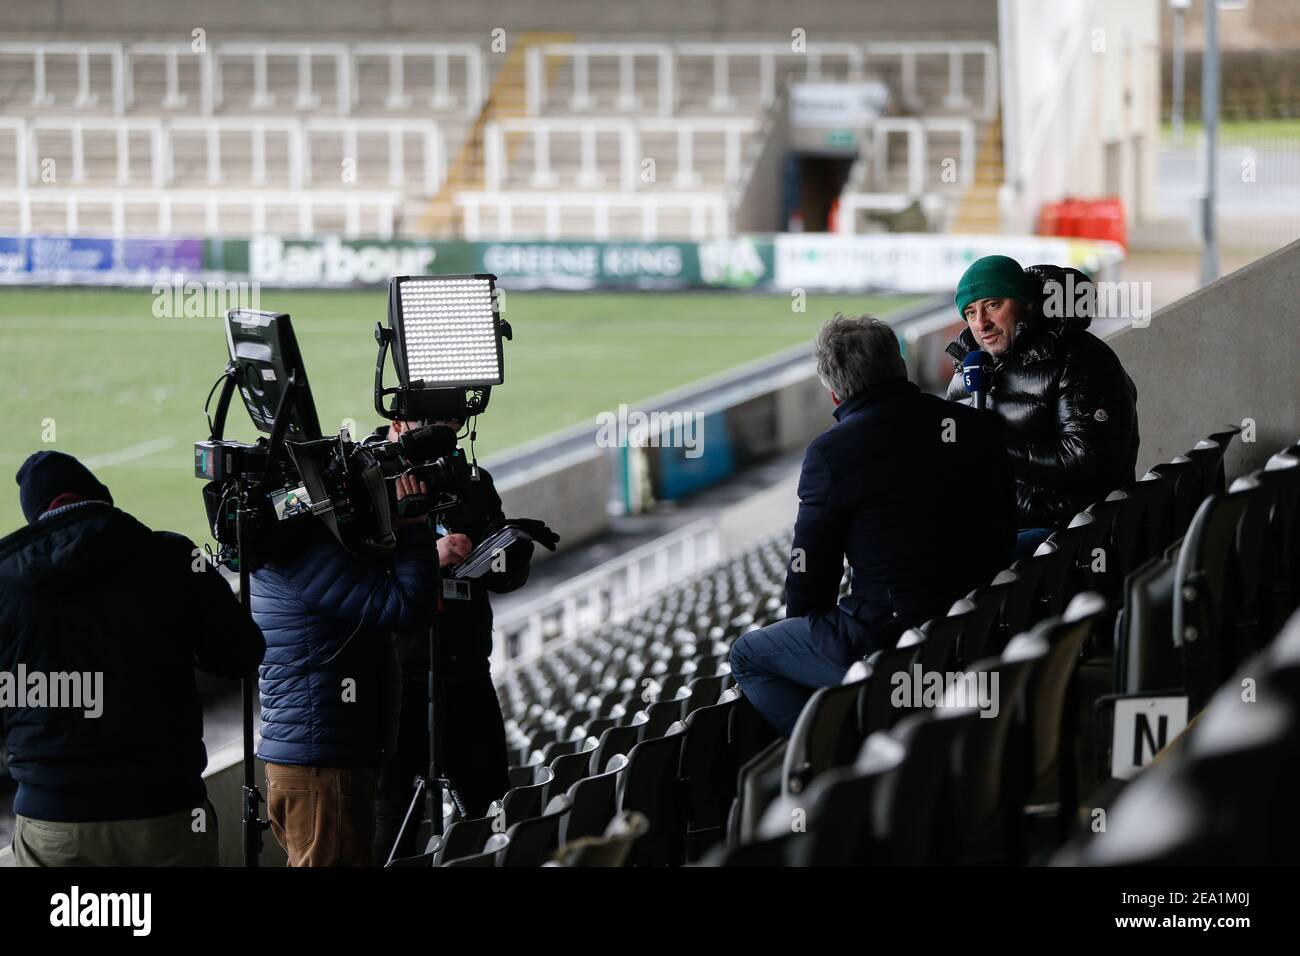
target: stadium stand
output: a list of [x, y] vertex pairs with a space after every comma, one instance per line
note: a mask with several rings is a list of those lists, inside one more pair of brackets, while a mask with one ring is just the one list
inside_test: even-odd
[[843, 233], [882, 228], [879, 219], [919, 204], [933, 229], [948, 226], [967, 193], [1001, 179], [995, 47], [980, 41], [871, 42], [847, 40], [810, 45], [806, 54], [780, 42], [679, 42], [647, 36], [635, 44], [575, 40], [570, 34], [525, 34], [507, 57], [491, 57], [481, 42], [352, 42], [286, 37], [270, 42], [217, 39], [199, 49], [189, 42], [97, 37], [94, 41], [13, 40], [0, 44], [0, 180], [14, 184], [0, 193], [0, 230], [18, 234], [184, 235], [427, 235], [478, 238], [714, 238], [733, 234], [737, 209], [766, 142], [776, 135], [770, 113], [794, 82], [854, 80], [881, 84], [881, 117], [859, 136], [859, 156], [844, 184], [838, 226]]
[[[556, 651], [511, 671], [501, 687], [518, 783], [493, 809], [505, 818], [455, 822], [433, 856], [439, 863], [517, 865], [546, 855], [575, 860], [574, 837], [601, 837], [620, 812], [637, 812], [647, 823], [626, 857], [631, 865], [763, 865], [1000, 863], [1271, 862], [1285, 852], [1264, 835], [1288, 831], [1279, 797], [1293, 781], [1298, 728], [1293, 700], [1300, 621], [1295, 561], [1300, 480], [1300, 445], [1281, 451], [1255, 472], [1227, 484], [1222, 460], [1238, 429], [1216, 433], [1088, 509], [1038, 549], [951, 609], [850, 670], [843, 684], [813, 694], [788, 741], [775, 738], [728, 677], [727, 650], [737, 636], [780, 617], [788, 534], [775, 534], [689, 583], [668, 588], [634, 619], [579, 635]], [[1187, 695], [1190, 724], [1131, 785], [1116, 792], [1099, 717], [1115, 690]], [[960, 664], [969, 679], [997, 675], [987, 718], [954, 683], [942, 702], [914, 708], [889, 700], [895, 675], [913, 668], [942, 673]], [[1094, 836], [1082, 817], [1110, 804], [1112, 826]], [[1164, 613], [1151, 609], [1150, 568], [1160, 568]], [[1230, 786], [1246, 770], [1279, 788]], [[1261, 704], [1242, 704], [1249, 683]]]

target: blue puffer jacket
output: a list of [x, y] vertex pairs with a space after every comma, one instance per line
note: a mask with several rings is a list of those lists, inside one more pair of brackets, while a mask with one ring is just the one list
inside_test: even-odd
[[257, 757], [276, 764], [341, 768], [378, 767], [384, 732], [385, 661], [391, 653], [387, 638], [391, 631], [428, 628], [436, 607], [437, 557], [434, 535], [423, 524], [400, 529], [395, 557], [387, 563], [368, 561], [350, 554], [333, 538], [313, 543], [293, 561], [268, 564], [252, 574], [251, 599], [253, 616], [266, 638], [266, 653], [260, 670], [261, 726]]

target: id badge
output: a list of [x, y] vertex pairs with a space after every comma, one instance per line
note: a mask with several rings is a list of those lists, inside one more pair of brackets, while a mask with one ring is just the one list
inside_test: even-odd
[[447, 578], [442, 580], [442, 590], [443, 598], [447, 600], [452, 600], [465, 601], [470, 600], [470, 581]]

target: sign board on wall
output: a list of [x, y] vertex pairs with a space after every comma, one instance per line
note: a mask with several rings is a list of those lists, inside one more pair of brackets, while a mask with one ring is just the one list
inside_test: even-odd
[[818, 82], [798, 82], [790, 84], [789, 115], [791, 127], [795, 129], [857, 129], [867, 126], [879, 117], [889, 98], [889, 88], [878, 80], [852, 83]]

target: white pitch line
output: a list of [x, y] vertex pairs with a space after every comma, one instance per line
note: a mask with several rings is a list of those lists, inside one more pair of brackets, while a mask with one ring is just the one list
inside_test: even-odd
[[84, 459], [82, 463], [91, 470], [99, 468], [117, 465], [146, 457], [171, 448], [176, 445], [176, 439], [171, 437], [154, 439], [114, 451]]

